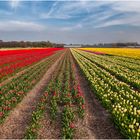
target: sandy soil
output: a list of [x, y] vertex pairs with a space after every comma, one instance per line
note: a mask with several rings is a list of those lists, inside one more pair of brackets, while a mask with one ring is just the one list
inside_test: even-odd
[[49, 114], [48, 110], [45, 114], [44, 118], [40, 121], [41, 125], [40, 123], [41, 127], [38, 132], [38, 139], [61, 139], [61, 132], [60, 119], [60, 115], [57, 119], [57, 120], [53, 122], [54, 121], [51, 121]]

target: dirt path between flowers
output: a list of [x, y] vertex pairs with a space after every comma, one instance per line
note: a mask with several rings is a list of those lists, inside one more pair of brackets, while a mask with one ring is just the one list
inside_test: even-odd
[[40, 124], [41, 128], [38, 130], [38, 134], [37, 139], [61, 139], [61, 124], [60, 126], [61, 118], [61, 114], [59, 113], [55, 121], [52, 121], [50, 117], [50, 111], [49, 113], [50, 107], [48, 107], [46, 112], [43, 118], [41, 119]]
[[[40, 60], [34, 64], [30, 65], [26, 67], [22, 70], [18, 70], [20, 71], [14, 74], [15, 75], [8, 77], [10, 78], [7, 78], [3, 81], [0, 83], [0, 86], [2, 86], [8, 83], [14, 78], [16, 78], [27, 71], [31, 68], [35, 66], [40, 64], [41, 63], [45, 61], [51, 57], [54, 57], [52, 56], [56, 54], [55, 52], [54, 54], [48, 57], [41, 60]], [[60, 51], [59, 50], [59, 52], [60, 52]]]
[[48, 70], [44, 75], [43, 77], [32, 90], [28, 93], [27, 94], [22, 101], [18, 104], [16, 108], [11, 111], [9, 115], [6, 119], [4, 123], [5, 124], [0, 125], [0, 139], [21, 139], [24, 137], [25, 133], [27, 127], [30, 122], [32, 113], [33, 111], [33, 107], [36, 106], [40, 98], [42, 93], [43, 93], [44, 88], [49, 81], [50, 81], [51, 77], [53, 74], [55, 70], [59, 64], [65, 53], [65, 51], [60, 57]]
[[103, 108], [100, 102], [96, 97], [94, 93], [92, 92], [87, 80], [85, 78], [80, 70], [80, 68], [78, 64], [76, 62], [72, 56], [74, 63], [75, 67], [76, 67], [75, 71], [79, 79], [79, 81], [80, 87], [84, 95], [85, 99], [85, 103], [86, 107], [85, 112], [85, 116], [83, 120], [81, 120], [77, 121], [76, 126], [76, 132], [75, 139], [113, 139], [120, 139], [124, 137], [120, 134], [120, 132], [115, 128], [114, 124], [111, 119], [111, 115]]
[[[39, 130], [38, 131], [37, 136], [38, 134], [37, 139], [62, 139], [62, 114], [63, 106], [59, 106], [58, 109], [56, 120], [53, 121], [51, 118], [50, 113], [50, 102], [52, 98], [52, 96], [48, 96], [48, 102], [46, 106], [47, 106], [47, 108], [45, 114], [41, 120], [40, 121], [39, 125], [41, 126]], [[64, 62], [67, 58], [68, 57], [70, 52], [69, 53], [69, 49], [68, 48], [63, 59], [63, 61], [59, 66], [58, 68], [57, 66], [57, 70], [55, 74], [54, 75], [54, 79], [57, 80], [55, 79], [56, 77], [59, 78], [56, 76], [60, 76], [61, 73], [63, 73], [61, 78], [63, 79], [63, 84], [65, 83], [65, 78], [66, 66], [66, 62]], [[63, 88], [64, 85], [62, 85]], [[55, 82], [54, 84], [56, 84]]]

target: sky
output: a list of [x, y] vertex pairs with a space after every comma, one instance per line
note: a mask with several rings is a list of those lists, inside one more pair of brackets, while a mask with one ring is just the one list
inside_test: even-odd
[[79, 0], [71, 1], [72, 0], [62, 1], [59, 0], [55, 1], [36, 1], [38, 0], [33, 1], [11, 0], [5, 1], [0, 1], [0, 40], [9, 41], [15, 40], [18, 41], [24, 40], [25, 41], [48, 41], [59, 43], [91, 44], [98, 43], [126, 42], [140, 42], [140, 1], [138, 0], [133, 1], [119, 0], [108, 0], [110, 1], [102, 0], [94, 0], [90, 1], [86, 0]]

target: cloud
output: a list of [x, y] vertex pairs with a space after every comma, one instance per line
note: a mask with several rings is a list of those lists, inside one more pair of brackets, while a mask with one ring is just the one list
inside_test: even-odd
[[40, 16], [40, 18], [45, 19], [66, 19], [70, 18], [70, 15], [69, 15], [65, 13], [67, 11], [63, 11], [63, 6], [59, 4], [61, 3], [57, 1], [58, 2], [54, 2], [49, 11], [50, 12], [45, 13], [47, 12], [43, 13], [41, 13]]
[[49, 11], [50, 12], [45, 13], [41, 13], [40, 15], [40, 19], [41, 18], [45, 19], [52, 18], [63, 18], [61, 19], [66, 18], [62, 16], [62, 17], [59, 15], [59, 17], [55, 14], [54, 16], [54, 14], [56, 11], [58, 7], [57, 6], [58, 2], [54, 2], [51, 7]]
[[79, 16], [77, 15], [83, 12], [89, 12], [89, 10], [93, 9], [94, 6], [95, 8], [95, 4], [91, 4], [90, 5], [91, 1], [62, 1], [64, 2], [60, 1], [58, 1], [54, 2], [54, 3], [49, 11], [50, 12], [44, 13], [40, 13], [40, 18], [47, 19], [49, 18], [54, 19], [70, 19], [74, 17], [75, 17]]
[[22, 1], [18, 0], [9, 0], [9, 5], [10, 3], [11, 8], [16, 9], [19, 5], [20, 7], [20, 2]]
[[[48, 12], [43, 12], [45, 11], [44, 9], [42, 13], [41, 10], [37, 13], [35, 13], [36, 17], [33, 17], [37, 19], [37, 18], [47, 20], [47, 19], [54, 20], [52, 19], [58, 20], [57, 24], [53, 23], [52, 23], [55, 28], [58, 24], [64, 26], [61, 28], [64, 30], [80, 29], [79, 28], [78, 24], [84, 28], [90, 28], [88, 27], [95, 28], [99, 28], [113, 26], [123, 25], [136, 26], [140, 26], [140, 2], [138, 1], [133, 2], [131, 1], [124, 1], [114, 0], [116, 1], [108, 0], [109, 1], [104, 0], [100, 0], [88, 1], [83, 0], [69, 1], [71, 0], [66, 1], [62, 1], [58, 0], [59, 1], [53, 1], [51, 7], [46, 11]], [[21, 1], [19, 0], [9, 0], [9, 2], [12, 8], [16, 8], [21, 5]]]
[[81, 29], [82, 28], [82, 24], [76, 24], [78, 25], [64, 27], [60, 28], [59, 29], [59, 30], [64, 31], [71, 31], [77, 29]]
[[[77, 25], [79, 24], [86, 28], [87, 27], [98, 28], [111, 26], [124, 25], [136, 26], [140, 26], [140, 2], [138, 1], [133, 2], [131, 1], [111, 1], [113, 0], [107, 1], [104, 0], [100, 1], [97, 0], [93, 1], [88, 1], [80, 0], [82, 1], [78, 1], [72, 2], [73, 1], [62, 2], [58, 1], [53, 4], [48, 13], [42, 13], [40, 14], [40, 18], [47, 19], [58, 19], [65, 20], [67, 25], [67, 23], [71, 24], [72, 27], [76, 27], [79, 28]], [[71, 27], [64, 27], [64, 29], [68, 29]], [[76, 21], [72, 20], [75, 19], [76, 19]], [[62, 23], [64, 22], [62, 21], [61, 21]], [[75, 29], [77, 28], [72, 28]]]
[[[82, 18], [77, 22], [81, 24], [82, 24], [83, 27], [99, 28], [113, 26], [124, 25], [135, 26], [139, 26], [140, 28], [140, 1], [134, 1], [136, 2], [130, 1], [122, 1], [116, 0], [114, 1], [110, 0], [108, 1], [104, 0], [100, 1], [96, 0], [94, 1], [83, 1], [77, 2], [77, 9], [74, 4], [75, 3], [70, 4], [70, 6], [69, 7], [66, 3], [65, 7], [62, 7], [61, 12], [66, 14], [72, 17], [73, 15], [73, 17], [77, 15], [79, 14], [77, 13], [85, 14], [86, 12], [86, 16]], [[76, 22], [75, 24], [77, 24]]]
[[[107, 42], [123, 40], [139, 40], [140, 32], [140, 1], [111, 0], [105, 1], [107, 0], [96, 0], [92, 1], [80, 0], [70, 1], [72, 0], [64, 1], [59, 0], [51, 2], [49, 1], [41, 2], [37, 0], [34, 1], [30, 0], [26, 0], [29, 2], [22, 2], [22, 0], [8, 0], [4, 6], [0, 5], [0, 13], [1, 17], [0, 26], [0, 34], [2, 39], [4, 34], [6, 36], [3, 38], [14, 39], [18, 38], [22, 40], [22, 38], [26, 40], [30, 39], [37, 40], [37, 39], [44, 40], [62, 41], [71, 43], [74, 42], [90, 43], [99, 42]], [[34, 33], [37, 32], [37, 34]]]
[[107, 27], [112, 26], [120, 25], [135, 26], [140, 27], [140, 16], [136, 16], [131, 18], [127, 17], [121, 18], [120, 19], [116, 19], [104, 22], [105, 23], [101, 23], [95, 26], [95, 28]]
[[124, 1], [120, 1], [115, 3], [114, 2], [113, 8], [116, 10], [124, 12], [133, 12], [140, 13], [140, 1], [126, 1], [128, 2]]
[[0, 24], [0, 31], [42, 31], [46, 29], [45, 27], [36, 23], [30, 22], [16, 21], [1, 21]]
[[[129, 1], [125, 2], [127, 1], [117, 1], [113, 3], [111, 3], [110, 8], [109, 10], [108, 8], [108, 14], [106, 15], [102, 15], [101, 18], [103, 20], [99, 20], [100, 18], [101, 17], [95, 19], [100, 22], [96, 22], [99, 23], [94, 26], [96, 28], [97, 28], [113, 26], [122, 25], [136, 26], [140, 26], [140, 1], [134, 1], [136, 2]], [[117, 14], [121, 14], [121, 16], [117, 16]], [[109, 16], [108, 17], [106, 20], [105, 16]], [[116, 18], [111, 18], [113, 16]]]

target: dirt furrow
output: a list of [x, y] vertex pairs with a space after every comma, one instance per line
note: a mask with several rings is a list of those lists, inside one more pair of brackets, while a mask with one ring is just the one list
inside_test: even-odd
[[38, 134], [38, 139], [57, 139], [61, 138], [61, 133], [60, 120], [56, 119], [59, 120], [54, 122], [52, 121], [51, 121], [50, 117], [49, 113], [50, 115], [49, 111], [47, 112], [46, 112], [44, 117], [43, 118], [40, 122], [41, 122], [41, 129], [39, 129]]
[[32, 113], [33, 111], [33, 107], [36, 106], [36, 105], [40, 98], [42, 93], [43, 93], [44, 88], [51, 78], [51, 77], [53, 74], [53, 73], [59, 64], [64, 54], [64, 52], [60, 57], [48, 70], [44, 75], [43, 77], [32, 90], [28, 93], [27, 94], [21, 102], [17, 106], [13, 111], [11, 111], [9, 115], [6, 119], [4, 123], [0, 127], [0, 138], [3, 139], [8, 139], [6, 138], [13, 139], [20, 139], [24, 137], [25, 131], [27, 127], [30, 122]]
[[[82, 120], [81, 120], [78, 122], [77, 127], [79, 128], [76, 133], [77, 133], [76, 136], [77, 139], [80, 138], [100, 139], [118, 139], [123, 138], [119, 131], [115, 128], [113, 121], [111, 120], [111, 116], [102, 106], [100, 102], [96, 97], [95, 95], [91, 90], [87, 80], [86, 80], [81, 71], [75, 59], [73, 58], [76, 68], [75, 71], [79, 78], [79, 81], [80, 87], [84, 95], [85, 99], [85, 103], [86, 107], [85, 112], [85, 116], [82, 122]], [[84, 134], [86, 135], [83, 135]]]
[[[50, 119], [50, 101], [52, 97], [50, 96], [48, 100], [49, 102], [48, 102], [46, 111], [44, 117], [41, 119], [40, 124], [41, 128], [38, 131], [38, 137], [36, 138], [41, 139], [60, 139], [61, 137], [61, 113], [62, 113], [59, 109], [56, 120], [54, 121], [52, 121], [51, 117]], [[68, 50], [69, 52], [68, 48], [63, 59], [63, 61], [59, 66], [55, 72], [56, 72], [54, 77], [55, 77], [54, 81], [55, 79], [56, 81], [56, 76], [58, 79], [59, 75], [61, 78], [61, 73], [65, 72], [65, 62], [64, 62], [65, 60], [68, 56]], [[56, 84], [55, 82], [54, 84]]]

